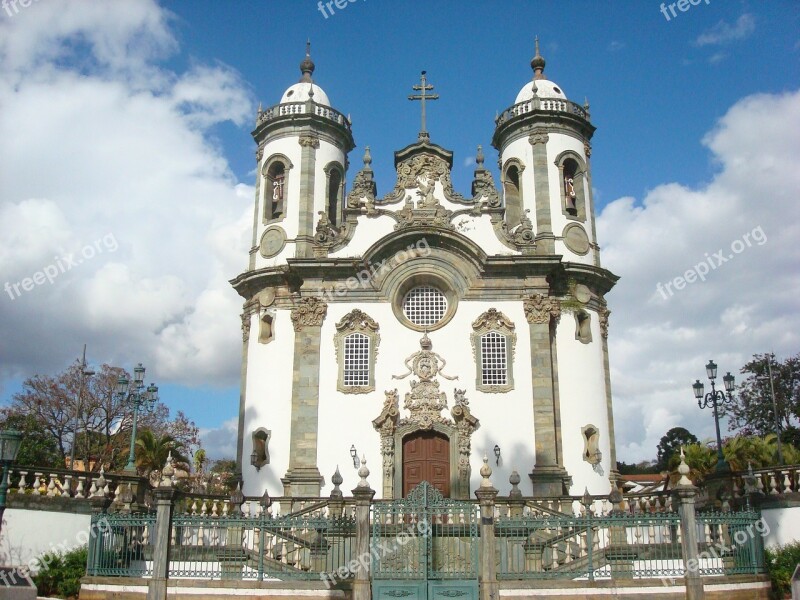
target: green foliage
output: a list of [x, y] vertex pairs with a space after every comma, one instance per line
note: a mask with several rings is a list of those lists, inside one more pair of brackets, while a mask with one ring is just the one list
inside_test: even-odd
[[657, 458], [656, 465], [659, 472], [668, 469], [672, 456], [680, 453], [680, 447], [698, 443], [697, 437], [686, 429], [682, 427], [672, 427], [661, 439], [657, 447]]
[[188, 470], [190, 461], [186, 455], [184, 445], [169, 435], [159, 435], [149, 430], [144, 430], [139, 435], [135, 444], [135, 459], [137, 468], [145, 475], [149, 475], [153, 471], [160, 471], [164, 466], [170, 453], [176, 466], [182, 466]]
[[800, 562], [800, 542], [794, 542], [789, 544], [766, 549], [765, 553], [767, 569], [772, 583], [772, 597], [776, 599], [781, 599], [791, 595], [791, 577], [795, 569]]
[[[703, 443], [697, 443], [684, 446], [685, 461], [690, 468], [689, 479], [696, 484], [708, 474], [714, 470], [717, 462], [717, 455], [716, 450]], [[669, 470], [674, 473], [680, 463], [680, 454], [678, 453], [672, 456], [669, 462]]]
[[38, 596], [65, 598], [77, 598], [80, 588], [80, 580], [85, 574], [88, 552], [86, 547], [82, 547], [63, 554], [46, 554], [39, 560], [43, 566], [33, 579], [38, 591]]
[[660, 472], [654, 462], [650, 461], [644, 461], [633, 464], [617, 461], [617, 471], [622, 475], [651, 474], [655, 474]]
[[11, 429], [21, 431], [24, 436], [15, 463], [21, 465], [39, 466], [49, 468], [63, 468], [64, 464], [56, 440], [34, 416], [29, 414], [18, 414], [5, 410], [0, 419], [0, 429]]
[[786, 358], [783, 362], [778, 362], [772, 354], [756, 355], [739, 370], [746, 378], [737, 386], [733, 405], [724, 407], [722, 413], [729, 417], [729, 429], [740, 430], [747, 434], [765, 435], [775, 431], [775, 416], [770, 385], [768, 364], [771, 363], [771, 371], [778, 417], [782, 430], [796, 428], [800, 422], [800, 355]]

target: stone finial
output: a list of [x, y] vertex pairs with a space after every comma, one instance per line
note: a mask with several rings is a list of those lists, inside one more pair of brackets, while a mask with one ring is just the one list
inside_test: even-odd
[[334, 487], [330, 495], [333, 498], [341, 498], [343, 495], [340, 486], [343, 482], [343, 478], [337, 465], [335, 472], [331, 478], [331, 482], [333, 483]]
[[104, 474], [104, 469], [101, 465], [99, 476], [96, 481], [93, 482], [93, 486], [96, 486], [96, 491], [93, 496], [101, 497], [105, 495], [105, 491], [106, 481]]
[[508, 497], [517, 498], [522, 497], [522, 493], [518, 486], [521, 481], [521, 477], [516, 469], [513, 469], [509, 477], [509, 482], [512, 487]]
[[366, 478], [369, 476], [370, 472], [366, 465], [366, 460], [365, 455], [362, 455], [361, 463], [361, 467], [359, 468], [358, 473], [360, 480], [356, 487], [361, 488], [369, 488], [369, 483]]
[[371, 153], [370, 151], [370, 147], [366, 145], [363, 159], [363, 163], [365, 167], [371, 165], [372, 161]]
[[581, 499], [581, 503], [585, 508], [588, 515], [590, 512], [590, 507], [593, 503], [593, 499], [591, 495], [588, 490], [588, 487], [585, 487], [585, 491]]
[[162, 470], [162, 477], [158, 487], [172, 487], [173, 483], [173, 477], [175, 473], [174, 462], [170, 451], [167, 458], [165, 465]]
[[490, 478], [492, 474], [492, 470], [488, 462], [488, 458], [486, 453], [483, 458], [483, 464], [480, 470], [480, 474], [482, 478], [481, 488], [489, 488], [493, 487]]
[[484, 164], [485, 159], [482, 147], [482, 145], [478, 145], [477, 148], [476, 160], [476, 164], [479, 169], [482, 169]]
[[680, 478], [677, 484], [679, 486], [692, 486], [693, 484], [689, 478], [687, 477], [690, 472], [690, 468], [685, 461], [685, 455], [683, 446], [681, 446], [680, 456], [681, 460], [677, 470], [681, 477]]

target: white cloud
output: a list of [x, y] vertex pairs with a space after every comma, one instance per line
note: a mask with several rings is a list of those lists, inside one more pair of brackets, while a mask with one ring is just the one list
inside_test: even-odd
[[200, 435], [203, 447], [206, 451], [208, 457], [212, 460], [231, 459], [235, 459], [237, 452], [238, 430], [238, 419], [234, 418], [224, 422], [217, 428], [200, 430]]
[[243, 126], [254, 111], [250, 90], [235, 71], [224, 65], [193, 64], [184, 72], [167, 71], [158, 61], [179, 48], [169, 29], [170, 14], [152, 2], [103, 4], [47, 0], [0, 22], [0, 165], [0, 268], [5, 282], [18, 283], [61, 258], [109, 235], [119, 244], [113, 252], [108, 250], [13, 299], [4, 291], [0, 300], [0, 328], [5, 334], [0, 356], [4, 376], [58, 371], [74, 357], [81, 344], [87, 341], [93, 358], [127, 366], [142, 360], [159, 382], [230, 384], [238, 381], [240, 299], [226, 282], [244, 267], [250, 243], [246, 233], [252, 216], [252, 188], [237, 182], [208, 127], [225, 122]]
[[742, 40], [750, 36], [755, 30], [755, 18], [750, 14], [745, 13], [741, 15], [733, 25], [731, 25], [723, 20], [704, 32], [696, 39], [695, 44], [699, 46], [712, 45], [723, 45]]
[[[603, 264], [622, 278], [608, 298], [613, 314], [609, 340], [619, 460], [627, 461], [654, 458], [657, 441], [670, 427], [681, 424], [701, 438], [714, 437], [712, 413], [698, 409], [689, 385], [697, 378], [704, 378], [704, 363], [714, 357], [722, 372], [736, 372], [752, 354], [774, 350], [780, 357], [798, 353], [800, 322], [795, 303], [800, 293], [800, 245], [800, 205], [796, 197], [800, 184], [800, 150], [796, 133], [800, 128], [800, 92], [780, 95], [754, 95], [737, 102], [703, 140], [719, 170], [710, 183], [694, 189], [675, 183], [663, 184], [648, 192], [641, 202], [622, 197], [606, 206], [598, 220], [598, 237], [604, 243]], [[705, 281], [695, 281], [676, 291], [673, 280], [713, 257], [721, 249], [726, 262], [709, 269]], [[657, 285], [672, 282], [671, 295], [657, 292]]]

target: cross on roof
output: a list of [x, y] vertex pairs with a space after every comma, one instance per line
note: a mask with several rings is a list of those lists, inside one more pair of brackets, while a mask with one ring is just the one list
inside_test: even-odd
[[426, 76], [426, 71], [421, 71], [420, 84], [412, 86], [412, 90], [422, 92], [418, 94], [413, 94], [408, 96], [409, 100], [421, 100], [421, 129], [419, 135], [420, 139], [430, 139], [426, 128], [426, 100], [435, 100], [439, 99], [439, 94], [427, 94], [426, 92], [434, 89], [434, 86], [427, 83]]

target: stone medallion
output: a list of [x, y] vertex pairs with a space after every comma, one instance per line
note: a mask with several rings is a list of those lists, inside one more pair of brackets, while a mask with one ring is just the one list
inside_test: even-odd
[[588, 303], [591, 298], [591, 293], [589, 289], [586, 285], [582, 284], [575, 285], [574, 293], [576, 300], [584, 304]]
[[584, 255], [589, 251], [590, 243], [588, 236], [582, 226], [576, 223], [570, 223], [565, 228], [562, 235], [564, 240], [564, 242], [568, 249], [576, 254]]
[[281, 252], [285, 245], [286, 241], [286, 232], [280, 227], [274, 226], [267, 229], [261, 237], [260, 246], [260, 253], [265, 258], [271, 258]]

